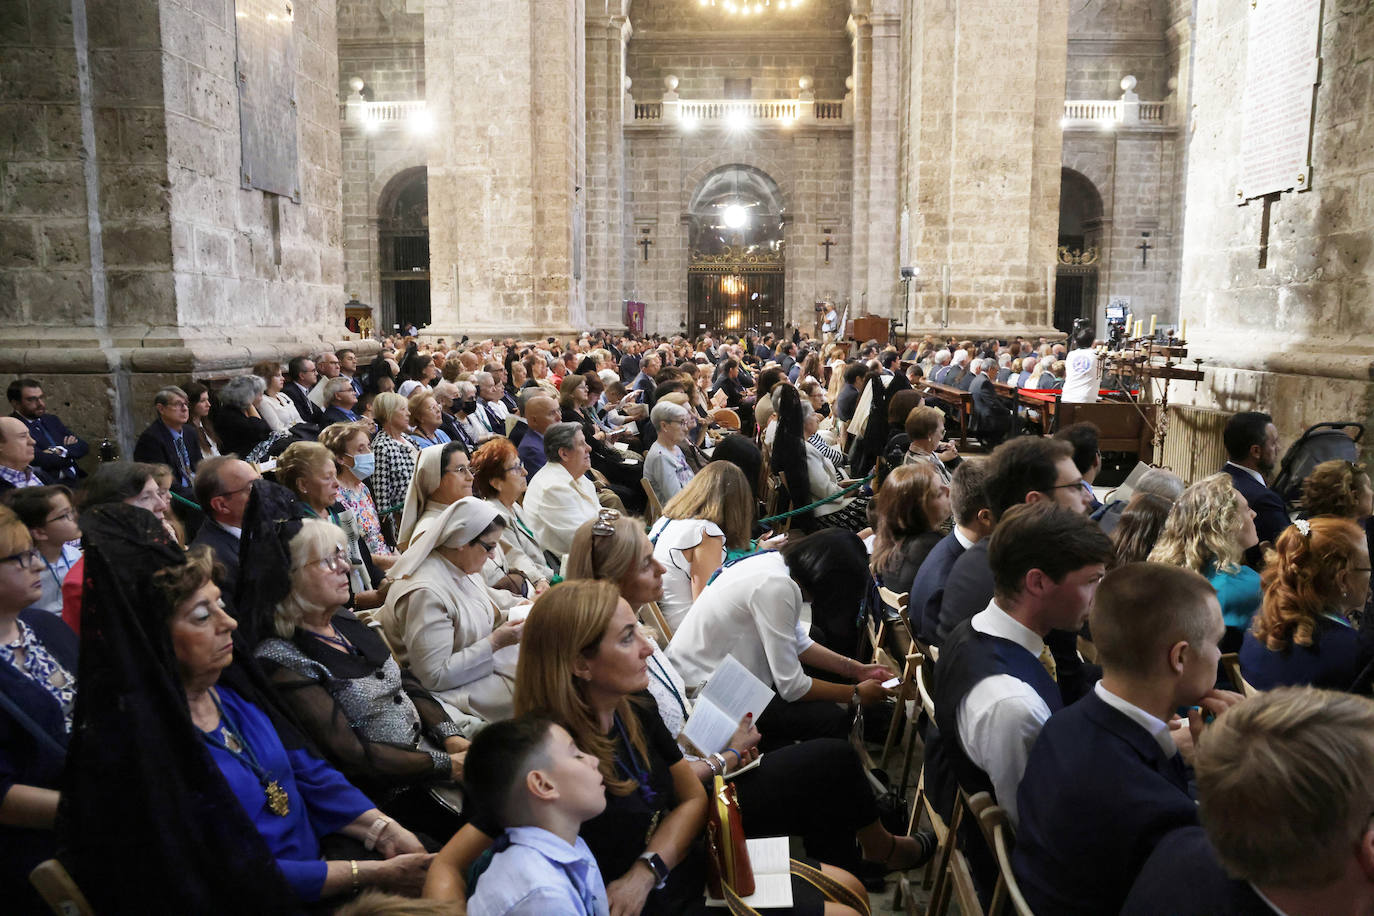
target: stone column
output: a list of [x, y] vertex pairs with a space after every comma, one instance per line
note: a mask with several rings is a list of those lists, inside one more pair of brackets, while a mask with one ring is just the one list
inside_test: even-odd
[[[586, 26], [586, 186], [583, 193], [586, 204], [586, 233], [585, 268], [588, 321], [598, 327], [612, 328], [623, 325], [622, 303], [625, 296], [624, 238], [625, 234], [625, 178], [624, 125], [626, 99], [625, 50], [632, 26], [619, 9], [594, 11], [589, 5]], [[623, 0], [616, 0], [613, 6], [620, 7]]]
[[854, 0], [849, 26], [854, 48], [854, 109], [853, 256], [852, 267], [853, 315], [864, 313], [901, 318], [902, 310], [899, 281], [898, 152], [901, 16], [896, 0]]
[[1033, 0], [1019, 4], [992, 0], [908, 0], [911, 59], [909, 77], [902, 87], [906, 109], [906, 155], [901, 166], [909, 209], [909, 246], [922, 278], [914, 294], [914, 321], [909, 331], [981, 336], [1052, 332], [1053, 275], [1057, 238], [1067, 35], [1067, 0]]
[[11, 139], [0, 145], [0, 321], [8, 333], [0, 348], [0, 379], [20, 374], [38, 377], [48, 391], [50, 408], [86, 439], [117, 438], [127, 454], [135, 435], [152, 417], [151, 393], [167, 383], [235, 374], [259, 359], [313, 352], [344, 336], [343, 315], [336, 37], [333, 3], [303, 12], [291, 23], [297, 67], [273, 87], [295, 98], [298, 200], [242, 187], [234, 5], [232, 0], [124, 0], [118, 4], [77, 0], [8, 5], [0, 30], [6, 65], [0, 93], [0, 120]]
[[585, 304], [574, 239], [581, 232], [579, 200], [585, 118], [583, 99], [583, 0], [531, 0], [522, 4], [495, 0], [428, 0], [425, 6], [425, 55], [428, 104], [436, 125], [429, 151], [429, 191], [432, 333], [445, 336], [521, 333], [563, 334], [585, 324]]

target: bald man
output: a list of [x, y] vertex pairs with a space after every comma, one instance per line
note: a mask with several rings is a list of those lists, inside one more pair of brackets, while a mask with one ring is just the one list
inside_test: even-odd
[[528, 429], [518, 445], [518, 455], [528, 474], [532, 476], [546, 464], [543, 433], [551, 426], [561, 420], [561, 412], [558, 404], [553, 398], [543, 395], [529, 397], [524, 406], [524, 416]]
[[50, 482], [39, 476], [35, 468], [31, 467], [35, 453], [35, 442], [26, 423], [12, 417], [0, 417], [0, 491], [43, 485]]

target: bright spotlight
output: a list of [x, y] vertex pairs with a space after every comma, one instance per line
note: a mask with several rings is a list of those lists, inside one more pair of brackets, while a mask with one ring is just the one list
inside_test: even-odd
[[726, 226], [732, 229], [738, 229], [744, 226], [748, 220], [748, 213], [745, 208], [737, 204], [731, 204], [725, 208], [723, 215]]
[[410, 113], [408, 120], [408, 127], [414, 133], [420, 135], [428, 135], [434, 130], [434, 120], [433, 115], [423, 108]]
[[746, 129], [749, 125], [749, 116], [747, 112], [740, 108], [732, 108], [726, 116], [726, 124], [729, 129], [733, 131], [738, 131]]
[[687, 132], [694, 131], [697, 125], [697, 121], [696, 118], [690, 115], [684, 115], [680, 117], [679, 122], [682, 129]]

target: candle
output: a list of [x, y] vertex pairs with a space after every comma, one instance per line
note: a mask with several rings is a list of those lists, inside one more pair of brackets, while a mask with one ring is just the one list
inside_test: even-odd
[[1187, 340], [1187, 319], [1185, 318], [1182, 322], [1181, 338], [1185, 341]]
[[1149, 334], [1152, 338], [1155, 334], [1156, 330], [1156, 321], [1157, 315], [1152, 314], [1150, 322], [1149, 330]]
[[1141, 335], [1142, 329], [1142, 320], [1137, 318], [1133, 330], [1133, 337], [1138, 339]]

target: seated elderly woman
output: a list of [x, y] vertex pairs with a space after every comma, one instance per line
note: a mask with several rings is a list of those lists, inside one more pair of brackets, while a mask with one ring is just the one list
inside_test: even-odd
[[[498, 550], [494, 551], [487, 565], [497, 567], [504, 577], [523, 580], [525, 588], [518, 593], [530, 597], [546, 589], [556, 574], [555, 566], [535, 539], [532, 526], [525, 518], [519, 501], [525, 492], [527, 484], [526, 471], [518, 458], [515, 446], [503, 437], [485, 443], [472, 455], [473, 485], [476, 495], [487, 500], [505, 522]], [[484, 577], [492, 584], [488, 571], [484, 566]]]
[[409, 413], [413, 427], [409, 437], [418, 449], [423, 449], [430, 446], [447, 444], [451, 439], [441, 428], [443, 421], [443, 412], [433, 392], [427, 388], [423, 388], [410, 394], [408, 402]]
[[928, 464], [899, 466], [888, 475], [875, 497], [876, 519], [871, 568], [884, 586], [898, 593], [906, 593], [926, 557], [943, 537], [942, 526], [951, 518], [950, 487], [941, 481], [934, 468]]
[[[668, 653], [690, 689], [700, 687], [712, 675], [728, 653], [765, 683], [771, 684], [778, 694], [757, 722], [766, 737], [764, 748], [816, 737], [846, 737], [852, 720], [844, 705], [855, 699], [866, 707], [882, 701], [888, 692], [881, 684], [893, 674], [880, 666], [865, 665], [840, 653], [857, 645], [856, 613], [869, 584], [867, 552], [854, 533], [830, 529], [788, 543], [780, 550], [750, 555], [725, 567], [702, 591], [670, 643]], [[811, 624], [830, 647], [813, 638], [803, 617], [807, 603], [815, 614]], [[813, 678], [802, 667], [835, 674], [847, 683]]]
[[455, 799], [467, 742], [461, 735], [479, 722], [473, 718], [455, 723], [434, 696], [424, 689], [412, 673], [399, 668], [380, 635], [344, 608], [348, 598], [346, 546], [340, 530], [319, 520], [289, 521], [288, 509], [270, 487], [260, 487], [244, 533], [243, 554], [260, 573], [248, 601], [241, 602], [239, 617], [254, 616], [264, 637], [253, 650], [276, 689], [316, 747], [353, 783], [390, 815], [412, 828], [442, 839], [461, 826], [450, 808], [436, 800], [432, 790], [448, 789]]
[[930, 406], [919, 406], [909, 411], [904, 422], [904, 429], [908, 438], [907, 450], [901, 461], [905, 464], [927, 464], [933, 468], [945, 484], [951, 483], [953, 469], [957, 467], [961, 460], [953, 443], [944, 441], [945, 415], [937, 408]]
[[287, 430], [303, 421], [294, 403], [284, 392], [285, 378], [281, 362], [265, 361], [253, 365], [252, 374], [264, 383], [264, 395], [258, 406], [259, 414], [269, 425], [272, 431]]
[[1263, 603], [1240, 648], [1240, 662], [1245, 679], [1257, 689], [1303, 685], [1369, 694], [1374, 673], [1374, 627], [1355, 628], [1350, 616], [1364, 608], [1370, 589], [1370, 558], [1364, 534], [1353, 521], [1330, 517], [1320, 517], [1295, 523], [1280, 534], [1263, 570]]
[[559, 422], [552, 425], [544, 432], [544, 445], [547, 464], [530, 479], [523, 501], [526, 516], [530, 521], [536, 541], [545, 549], [562, 558], [570, 548], [573, 535], [582, 523], [594, 518], [601, 507], [594, 484], [586, 476], [590, 468], [591, 449], [579, 424]]
[[241, 375], [230, 379], [218, 394], [219, 408], [215, 416], [215, 425], [225, 454], [231, 453], [246, 457], [260, 444], [272, 438], [273, 428], [260, 412], [260, 408], [265, 399], [263, 381], [255, 375]]
[[318, 442], [329, 450], [334, 457], [339, 488], [339, 503], [352, 512], [374, 564], [378, 569], [387, 570], [395, 561], [398, 553], [386, 542], [380, 527], [380, 519], [370, 492], [365, 483], [375, 470], [375, 459], [371, 451], [369, 428], [365, 421], [353, 423], [333, 423], [320, 432]]
[[742, 471], [736, 466], [724, 461], [712, 461], [663, 507], [662, 517], [652, 526], [649, 535], [655, 557], [664, 568], [663, 593], [659, 606], [669, 626], [676, 631], [701, 592], [726, 559], [727, 551], [748, 551], [755, 512], [753, 492]]
[[[286, 900], [298, 906], [370, 886], [415, 893], [430, 859], [413, 833], [388, 818], [331, 766], [310, 753], [253, 667], [236, 664], [235, 621], [221, 608], [210, 549], [197, 547], [186, 556], [161, 533], [155, 519], [138, 508], [111, 506], [86, 530], [87, 558], [91, 562], [87, 612], [93, 620], [82, 646], [83, 699], [76, 718], [64, 786], [63, 818], [59, 825], [63, 861], [97, 912], [280, 912]], [[320, 840], [331, 833], [354, 850], [325, 859]], [[310, 556], [312, 565], [329, 558]]]
[[454, 383], [456, 390], [452, 404], [453, 424], [458, 439], [470, 453], [483, 441], [492, 436], [475, 416], [478, 407], [476, 387], [468, 380], [460, 380]]
[[54, 828], [59, 798], [59, 787], [71, 728], [76, 690], [78, 638], [55, 613], [30, 608], [43, 593], [44, 559], [34, 547], [28, 527], [8, 508], [0, 505], [0, 625], [0, 694], [10, 701], [0, 706], [0, 881], [6, 886], [6, 910], [19, 913], [43, 913], [43, 907], [28, 881], [28, 873], [43, 860], [53, 856], [56, 844]]
[[451, 442], [442, 445], [430, 446], [421, 451], [414, 473], [407, 488], [400, 524], [397, 530], [397, 544], [403, 551], [414, 538], [451, 504], [459, 499], [472, 495], [473, 474], [467, 454], [459, 443]]
[[785, 475], [790, 505], [786, 508], [795, 509], [824, 500], [808, 513], [814, 526], [843, 528], [852, 531], [861, 531], [868, 527], [868, 497], [852, 495], [838, 496], [846, 486], [831, 463], [807, 441], [807, 437], [816, 431], [819, 419], [812, 410], [809, 402], [802, 402], [796, 389], [786, 383], [774, 388], [773, 397], [776, 415], [776, 432], [770, 456], [771, 471]]
[[692, 480], [693, 472], [680, 447], [689, 435], [689, 413], [686, 408], [668, 401], [659, 401], [650, 412], [650, 420], [656, 431], [657, 439], [651, 446], [644, 460], [644, 479], [648, 481], [660, 503], [666, 503]]
[[1137, 491], [1132, 496], [1125, 509], [1114, 517], [1118, 520], [1110, 535], [1115, 551], [1115, 558], [1109, 565], [1109, 569], [1135, 562], [1144, 562], [1157, 544], [1173, 505], [1173, 501], [1149, 492]]
[[372, 442], [376, 468], [370, 484], [378, 510], [385, 524], [389, 516], [399, 518], [420, 451], [409, 438], [410, 420], [406, 399], [394, 392], [384, 392], [377, 395], [372, 404], [373, 416], [378, 428]]
[[1224, 653], [1239, 650], [1243, 633], [1260, 604], [1261, 584], [1259, 573], [1241, 564], [1246, 550], [1258, 543], [1254, 511], [1250, 509], [1244, 496], [1235, 489], [1228, 474], [1218, 472], [1186, 488], [1171, 510], [1161, 534], [1149, 557], [1151, 562], [1161, 562], [1192, 569], [1207, 578], [1217, 593], [1227, 631], [1220, 645]]
[[523, 621], [511, 620], [493, 600], [493, 592], [480, 577], [482, 566], [498, 542], [504, 523], [490, 503], [470, 496], [449, 505], [421, 535], [415, 538], [390, 573], [394, 581], [378, 619], [401, 664], [409, 667], [424, 687], [464, 713], [489, 720], [509, 718], [513, 709], [513, 679]]
[[317, 442], [296, 442], [287, 448], [278, 459], [275, 479], [297, 499], [293, 508], [296, 518], [312, 518], [324, 520], [337, 527], [346, 537], [350, 588], [353, 594], [352, 606], [362, 609], [374, 608], [380, 605], [385, 595], [383, 575], [374, 563], [362, 529], [352, 511], [341, 503], [338, 468], [334, 455], [327, 447]]

